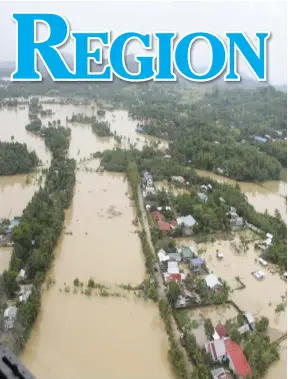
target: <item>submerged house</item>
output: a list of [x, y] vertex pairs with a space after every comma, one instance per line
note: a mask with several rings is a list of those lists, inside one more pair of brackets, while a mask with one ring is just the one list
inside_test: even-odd
[[216, 275], [212, 274], [210, 274], [205, 277], [205, 280], [207, 287], [214, 291], [217, 291], [221, 289], [222, 287], [222, 285], [219, 281]]
[[9, 331], [7, 330], [11, 330], [14, 326], [14, 323], [16, 319], [17, 313], [17, 308], [14, 306], [13, 306], [5, 309], [4, 314], [4, 330]]
[[189, 263], [191, 258], [193, 258], [194, 254], [193, 255], [193, 250], [191, 248], [187, 247], [183, 247], [181, 250], [181, 254], [183, 262], [185, 263]]
[[196, 258], [192, 258], [190, 261], [190, 269], [191, 269], [193, 273], [201, 273], [203, 271], [204, 265], [205, 264], [204, 261], [197, 257]]

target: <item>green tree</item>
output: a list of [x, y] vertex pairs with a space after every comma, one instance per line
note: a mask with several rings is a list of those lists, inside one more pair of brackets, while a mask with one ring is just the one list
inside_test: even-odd
[[175, 281], [174, 280], [169, 282], [168, 287], [167, 297], [170, 303], [174, 305], [174, 304], [178, 298], [181, 292], [180, 289], [179, 284]]

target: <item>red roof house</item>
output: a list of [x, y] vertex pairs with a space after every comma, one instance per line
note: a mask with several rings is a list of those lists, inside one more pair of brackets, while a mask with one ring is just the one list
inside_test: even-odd
[[229, 335], [229, 334], [226, 328], [220, 323], [215, 327], [215, 329], [220, 338], [228, 337]]
[[171, 230], [172, 228], [170, 224], [164, 221], [159, 220], [158, 223], [158, 227], [159, 231], [166, 232]]
[[168, 283], [173, 280], [178, 282], [179, 286], [182, 282], [181, 274], [180, 273], [170, 274], [166, 273], [168, 274], [165, 274], [165, 282]]
[[165, 221], [165, 217], [162, 213], [158, 211], [155, 211], [151, 213], [151, 214], [155, 221], [160, 221], [158, 220]]
[[230, 369], [237, 375], [237, 377], [241, 379], [248, 378], [252, 377], [252, 372], [250, 367], [243, 352], [241, 347], [233, 341], [230, 339], [224, 340], [228, 359], [230, 363], [229, 364]]

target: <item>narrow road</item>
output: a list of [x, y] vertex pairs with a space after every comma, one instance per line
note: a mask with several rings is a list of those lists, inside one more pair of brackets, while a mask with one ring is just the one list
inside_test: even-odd
[[[147, 236], [147, 240], [152, 252], [157, 259], [156, 254], [152, 241], [148, 222], [142, 194], [140, 184], [138, 187], [138, 193], [139, 203], [143, 225]], [[182, 345], [180, 340], [181, 333], [179, 329], [173, 316], [171, 320], [172, 321], [172, 325], [175, 341], [182, 352], [184, 356], [186, 363], [186, 368], [189, 374], [193, 369], [192, 363], [188, 355], [186, 349]], [[154, 276], [157, 286], [157, 290], [159, 299], [166, 298], [165, 286], [164, 284], [158, 259], [157, 260], [157, 265], [158, 271], [154, 272]]]

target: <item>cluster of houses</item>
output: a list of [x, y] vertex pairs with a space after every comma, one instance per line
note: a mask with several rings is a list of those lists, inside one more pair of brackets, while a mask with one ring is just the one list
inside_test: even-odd
[[[20, 304], [26, 304], [26, 303], [29, 298], [31, 294], [33, 289], [33, 285], [31, 284], [26, 284], [25, 281], [26, 277], [26, 273], [24, 269], [21, 269], [16, 279], [19, 285], [20, 289], [17, 295], [19, 305]], [[11, 306], [8, 306], [4, 311], [3, 324], [3, 328], [6, 332], [12, 329], [13, 329], [16, 320], [18, 309], [15, 305]]]
[[[211, 356], [212, 360], [216, 363], [229, 365], [229, 368], [237, 378], [242, 379], [249, 377], [252, 377], [252, 371], [250, 366], [247, 361], [242, 349], [237, 343], [230, 339], [229, 334], [225, 326], [220, 323], [215, 327], [215, 331], [213, 336], [213, 340], [209, 341], [205, 344], [205, 349]], [[251, 313], [246, 312], [243, 316], [244, 316], [245, 323], [239, 330], [241, 334], [254, 329], [254, 319]], [[213, 379], [232, 379], [233, 377], [229, 371], [222, 367], [221, 367], [211, 371]]]
[[156, 195], [156, 191], [154, 185], [153, 178], [152, 174], [148, 172], [144, 172], [142, 178], [142, 193], [144, 198], [146, 198], [148, 194]]
[[208, 185], [201, 185], [200, 188], [200, 192], [197, 194], [199, 199], [203, 202], [207, 202], [208, 200], [207, 192], [208, 194], [208, 192], [212, 192], [212, 188], [213, 189], [211, 184], [206, 184]]

